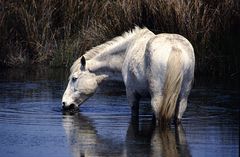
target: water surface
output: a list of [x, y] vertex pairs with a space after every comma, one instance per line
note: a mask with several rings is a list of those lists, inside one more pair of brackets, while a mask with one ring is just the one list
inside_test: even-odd
[[69, 157], [92, 156], [144, 156], [163, 157], [192, 156], [196, 157], [213, 156], [219, 157], [234, 156], [239, 157], [239, 109], [240, 101], [238, 89], [230, 84], [225, 85], [226, 82], [211, 84], [205, 80], [197, 80], [191, 94], [188, 107], [183, 118], [182, 125], [176, 126], [173, 125], [169, 128], [164, 128], [155, 127], [152, 123], [152, 115], [148, 100], [142, 101], [140, 108], [140, 117], [138, 122], [131, 120], [130, 110], [127, 101], [123, 84], [118, 82], [113, 81], [105, 83], [97, 93], [84, 104], [81, 107], [79, 112], [75, 113], [66, 113], [62, 112], [60, 107], [61, 97], [67, 82], [68, 74], [68, 70], [62, 69], [31, 69], [27, 70], [15, 69], [7, 69], [0, 72], [0, 154], [4, 157], [40, 157], [44, 156]]

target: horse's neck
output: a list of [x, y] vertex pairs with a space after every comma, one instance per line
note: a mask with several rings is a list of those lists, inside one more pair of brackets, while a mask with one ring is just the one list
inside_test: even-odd
[[102, 52], [89, 60], [88, 61], [88, 68], [90, 71], [97, 72], [121, 72], [122, 67], [125, 57], [126, 50], [128, 47], [128, 46], [134, 38], [134, 36], [129, 36], [131, 37], [127, 37], [124, 41], [124, 39], [120, 40], [119, 42], [104, 48], [105, 49], [100, 50], [98, 50]]
[[[103, 44], [93, 48], [85, 53], [84, 56], [87, 61], [87, 66], [88, 70], [97, 73], [106, 72], [110, 73], [121, 72], [122, 66], [126, 55], [126, 51], [129, 45], [130, 44], [136, 39], [140, 37], [145, 33], [150, 31], [146, 28], [140, 29], [142, 28], [136, 27], [133, 30], [125, 33], [121, 36], [115, 38]], [[80, 56], [74, 63], [71, 68], [71, 73], [78, 71], [80, 65], [81, 57]]]
[[145, 33], [150, 32], [147, 28], [141, 29], [137, 27], [134, 30], [126, 33], [121, 36], [117, 37], [112, 40], [107, 42], [92, 49], [84, 54], [85, 58], [87, 59], [87, 63], [89, 71], [91, 71], [95, 73], [115, 74], [117, 72], [121, 72], [123, 63], [126, 55], [126, 51], [129, 45], [136, 39], [140, 37]]
[[104, 71], [119, 72], [121, 71], [122, 65], [125, 58], [125, 54], [127, 47], [128, 43], [127, 42], [121, 47], [117, 48], [109, 50], [108, 50], [104, 53], [102, 53], [99, 55], [93, 58], [88, 61], [89, 67], [88, 65], [89, 70], [94, 72], [97, 71]]

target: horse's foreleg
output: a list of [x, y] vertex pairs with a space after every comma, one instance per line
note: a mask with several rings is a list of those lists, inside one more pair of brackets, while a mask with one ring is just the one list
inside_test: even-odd
[[139, 103], [140, 97], [137, 93], [133, 92], [132, 91], [127, 89], [126, 92], [128, 100], [128, 102], [131, 108], [132, 116], [133, 118], [137, 118], [139, 115]]

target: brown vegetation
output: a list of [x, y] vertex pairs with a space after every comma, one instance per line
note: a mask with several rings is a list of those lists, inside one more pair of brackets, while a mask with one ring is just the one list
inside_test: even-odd
[[239, 48], [239, 37], [240, 19], [239, 4], [237, 0], [151, 0], [147, 1], [141, 0], [63, 0], [21, 0], [17, 1], [11, 0], [2, 0], [0, 6], [0, 44], [1, 48], [0, 61], [0, 65], [16, 66], [34, 64], [45, 64], [55, 66], [66, 66], [71, 65], [76, 58], [92, 47], [123, 33], [136, 25], [147, 27], [156, 33], [166, 32], [177, 33], [181, 34], [191, 41], [195, 49], [196, 56], [197, 70], [201, 72], [220, 75], [228, 73], [235, 73], [240, 71], [238, 54]]

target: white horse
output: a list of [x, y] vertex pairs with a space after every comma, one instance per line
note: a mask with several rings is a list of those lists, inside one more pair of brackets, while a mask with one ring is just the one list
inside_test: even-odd
[[62, 99], [62, 105], [63, 109], [76, 108], [95, 93], [96, 89], [103, 80], [114, 77], [117, 72], [122, 73], [122, 77], [125, 84], [127, 97], [132, 110], [132, 116], [138, 116], [139, 102], [140, 98], [150, 96], [152, 109], [155, 115], [156, 121], [168, 121], [175, 116], [175, 120], [180, 121], [187, 106], [187, 100], [191, 89], [194, 76], [194, 72], [195, 60], [193, 47], [187, 39], [177, 34], [160, 34], [156, 35], [146, 28], [135, 27], [135, 29], [125, 33], [121, 36], [115, 38], [86, 52], [85, 54], [75, 61], [71, 68], [71, 72], [68, 85]]

